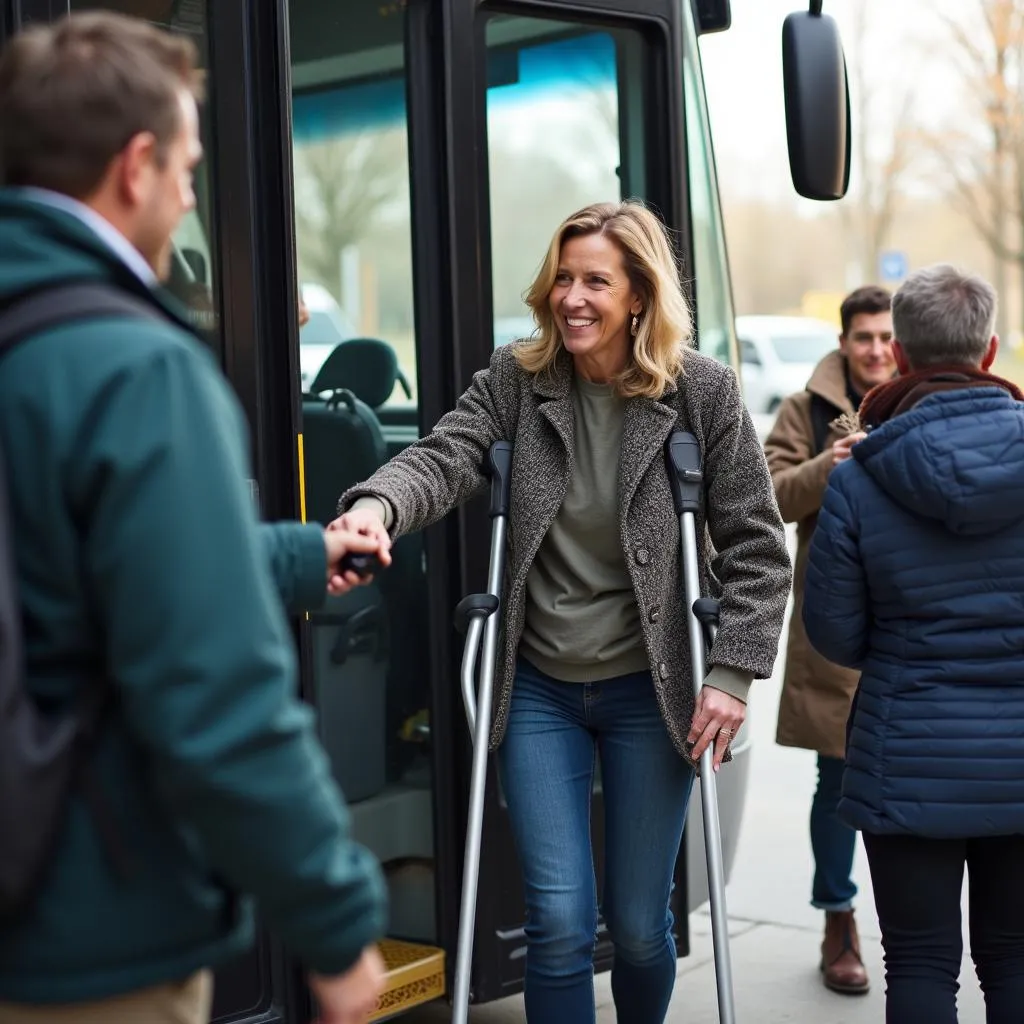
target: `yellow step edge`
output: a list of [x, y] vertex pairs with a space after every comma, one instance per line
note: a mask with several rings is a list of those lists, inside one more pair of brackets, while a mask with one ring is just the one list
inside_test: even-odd
[[442, 949], [389, 939], [381, 942], [379, 947], [387, 972], [384, 992], [379, 1001], [377, 1010], [370, 1016], [369, 1021], [380, 1021], [415, 1007], [443, 997], [445, 993], [445, 954]]

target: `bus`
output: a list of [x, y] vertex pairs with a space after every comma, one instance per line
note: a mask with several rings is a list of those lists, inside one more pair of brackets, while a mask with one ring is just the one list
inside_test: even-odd
[[[727, 0], [0, 0], [0, 38], [24, 24], [86, 9], [116, 9], [192, 36], [199, 48], [209, 83], [202, 128], [207, 157], [197, 174], [198, 208], [178, 230], [170, 287], [186, 302], [198, 331], [215, 352], [248, 414], [254, 454], [253, 499], [264, 517], [328, 521], [341, 492], [414, 440], [449, 409], [494, 348], [532, 330], [522, 297], [556, 225], [587, 202], [639, 196], [659, 212], [678, 243], [701, 351], [739, 368], [729, 274], [698, 44], [699, 34], [729, 28]], [[389, 890], [388, 985], [375, 1020], [399, 1016], [450, 992], [457, 932], [471, 747], [458, 689], [461, 643], [451, 616], [461, 596], [483, 589], [488, 547], [485, 507], [473, 503], [434, 527], [396, 543], [393, 566], [376, 581], [295, 622], [303, 696], [316, 708], [320, 736], [351, 809], [354, 832], [382, 862]], [[819, 1], [812, 0], [807, 24], [787, 41], [790, 157], [797, 190], [817, 198], [839, 198], [848, 172], [848, 131], [841, 49], [827, 31], [812, 53], [806, 41], [824, 30]], [[488, 781], [472, 981], [473, 1002], [484, 1003], [521, 991], [524, 972], [524, 908], [516, 860], [498, 779]], [[214, 1021], [304, 1024], [316, 1013], [296, 962], [263, 930], [252, 952], [217, 975]], [[678, 861], [674, 901], [679, 956], [689, 951], [688, 914], [707, 899], [700, 808], [693, 808]], [[719, 786], [727, 871], [736, 852], [749, 768], [749, 741], [741, 733]], [[593, 847], [598, 876], [603, 870], [600, 778], [593, 796]], [[596, 969], [610, 967], [611, 947], [601, 926]]]

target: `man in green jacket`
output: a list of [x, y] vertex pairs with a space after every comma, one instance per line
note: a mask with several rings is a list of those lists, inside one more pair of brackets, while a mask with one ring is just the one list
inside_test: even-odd
[[375, 1005], [383, 975], [375, 943], [384, 930], [385, 896], [379, 869], [370, 854], [351, 840], [346, 810], [315, 736], [311, 713], [297, 699], [296, 663], [284, 606], [307, 608], [359, 581], [352, 573], [338, 576], [338, 560], [349, 550], [373, 551], [387, 565], [387, 544], [297, 523], [258, 526], [246, 480], [250, 472], [240, 408], [210, 355], [189, 330], [183, 312], [158, 286], [167, 269], [171, 232], [193, 204], [192, 171], [201, 154], [198, 131], [199, 78], [191, 45], [139, 21], [97, 12], [28, 31], [10, 43], [0, 66], [0, 308], [35, 290], [65, 282], [97, 281], [151, 305], [155, 319], [108, 317], [46, 330], [17, 345], [0, 361], [0, 441], [7, 465], [30, 693], [46, 709], [67, 708], [102, 672], [116, 694], [91, 759], [92, 774], [123, 844], [123, 858], [113, 858], [88, 803], [74, 795], [43, 888], [24, 918], [0, 927], [0, 1024], [97, 1020], [109, 1024], [208, 1019], [211, 969], [240, 954], [254, 939], [249, 897], [254, 897], [267, 924], [308, 969], [324, 1024], [363, 1022]]

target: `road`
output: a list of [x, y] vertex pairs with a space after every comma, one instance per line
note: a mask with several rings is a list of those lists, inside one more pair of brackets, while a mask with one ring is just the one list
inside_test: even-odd
[[[884, 1020], [884, 985], [879, 934], [863, 847], [859, 843], [855, 877], [861, 889], [857, 905], [864, 957], [873, 984], [868, 995], [855, 997], [835, 995], [822, 986], [817, 968], [823, 916], [809, 905], [811, 862], [807, 824], [815, 777], [815, 756], [809, 752], [782, 748], [773, 743], [785, 639], [773, 679], [755, 683], [750, 704], [753, 749], [748, 802], [736, 861], [727, 894], [738, 1023], [748, 1024], [877, 1024]], [[718, 1024], [710, 919], [705, 908], [691, 915], [692, 954], [679, 962], [677, 985], [667, 1024]], [[965, 957], [961, 979], [960, 1024], [985, 1024], [983, 1003], [969, 958]], [[472, 1024], [521, 1024], [525, 1019], [520, 996], [473, 1010]], [[607, 974], [597, 978], [598, 1023], [614, 1024], [615, 1016]], [[434, 1006], [410, 1015], [411, 1024], [440, 1024], [451, 1019], [448, 1009]]]

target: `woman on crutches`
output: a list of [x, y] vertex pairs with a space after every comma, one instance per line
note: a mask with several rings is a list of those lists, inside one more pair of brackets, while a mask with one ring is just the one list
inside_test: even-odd
[[[507, 438], [514, 446], [503, 606], [504, 640], [497, 663], [492, 734], [523, 875], [527, 908], [526, 1014], [530, 1024], [586, 1024], [595, 1020], [592, 958], [599, 910], [590, 842], [590, 799], [599, 757], [605, 807], [606, 876], [601, 906], [615, 949], [612, 987], [619, 1024], [659, 1024], [665, 1018], [677, 969], [669, 900], [695, 765], [710, 744], [716, 771], [743, 719], [750, 681], [772, 671], [792, 575], [782, 525], [762, 451], [731, 369], [690, 349], [691, 323], [671, 246], [661, 223], [639, 203], [591, 205], [560, 225], [528, 297], [538, 327], [532, 338], [501, 348], [436, 428], [341, 498], [339, 523], [352, 530], [395, 537], [437, 521], [483, 486], [481, 466], [493, 441]], [[676, 428], [694, 434], [704, 455], [703, 507], [696, 517], [698, 535], [714, 545], [700, 544], [699, 583], [720, 598], [720, 619], [705, 686], [695, 707], [686, 612], [680, 586], [680, 528], [664, 455], [664, 444]]]

